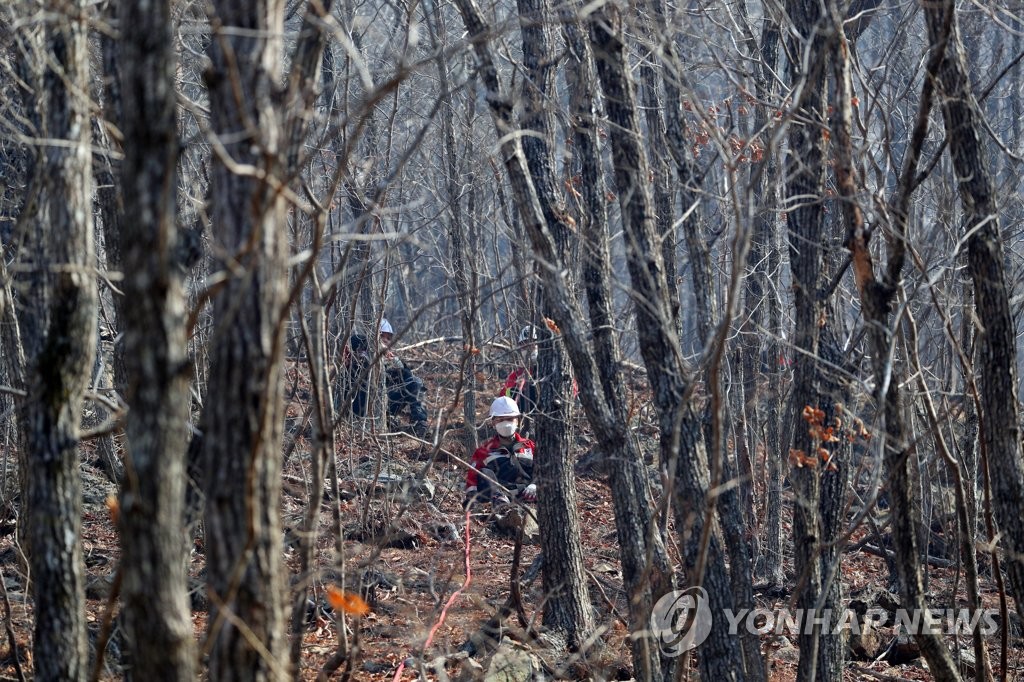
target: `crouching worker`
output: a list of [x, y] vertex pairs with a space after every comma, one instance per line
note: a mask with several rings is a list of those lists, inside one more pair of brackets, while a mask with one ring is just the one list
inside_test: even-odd
[[518, 430], [521, 413], [515, 401], [508, 397], [502, 396], [494, 400], [490, 409], [490, 418], [496, 435], [484, 443], [473, 453], [472, 466], [467, 473], [465, 507], [478, 502], [489, 502], [493, 505], [508, 504], [512, 495], [525, 502], [535, 502], [537, 498], [533, 474], [535, 446], [534, 442], [519, 435]]

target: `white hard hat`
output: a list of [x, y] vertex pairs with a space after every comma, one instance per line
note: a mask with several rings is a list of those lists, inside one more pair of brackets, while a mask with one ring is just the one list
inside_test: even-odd
[[384, 333], [393, 334], [394, 332], [391, 324], [386, 318], [382, 318], [380, 325], [380, 333]]
[[536, 328], [532, 325], [527, 325], [522, 328], [518, 337], [518, 343], [521, 344], [531, 341], [536, 341], [538, 337]]
[[501, 396], [494, 400], [490, 408], [490, 417], [517, 417], [521, 415], [520, 409], [514, 400], [506, 396]]

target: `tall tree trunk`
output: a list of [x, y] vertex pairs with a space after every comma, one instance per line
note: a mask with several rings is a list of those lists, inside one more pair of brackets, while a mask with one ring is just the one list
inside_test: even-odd
[[[312, 294], [310, 303], [301, 316], [311, 379], [312, 408], [315, 437], [310, 457], [310, 493], [300, 536], [300, 571], [291, 614], [291, 635], [290, 660], [295, 679], [300, 679], [302, 647], [310, 586], [314, 579], [315, 559], [326, 477], [336, 451], [335, 412], [330, 390], [329, 361], [326, 340], [327, 320], [320, 283], [314, 271], [311, 281]], [[313, 229], [322, 235], [323, 224], [317, 224]]]
[[[780, 301], [772, 288], [780, 266], [777, 244], [777, 165], [775, 149], [767, 148], [769, 105], [776, 101], [778, 86], [776, 77], [780, 33], [777, 21], [767, 15], [763, 20], [759, 45], [751, 34], [748, 39], [749, 53], [758, 59], [754, 78], [756, 106], [754, 116], [754, 131], [763, 131], [757, 143], [768, 156], [752, 178], [751, 194], [754, 229], [748, 261], [751, 270], [746, 279], [745, 349], [743, 354], [744, 396], [749, 412], [748, 420], [752, 423], [751, 455], [756, 461], [760, 443], [767, 465], [767, 474], [764, 504], [764, 527], [760, 535], [762, 543], [755, 557], [756, 564], [755, 575], [765, 578], [775, 590], [783, 587], [781, 518], [782, 514], [782, 474], [785, 461], [779, 442], [782, 371], [780, 363]], [[765, 390], [762, 397], [758, 378], [765, 379]], [[758, 436], [763, 426], [765, 436], [762, 442]]]
[[[596, 116], [597, 78], [590, 44], [572, 7], [568, 7], [561, 13], [569, 54], [566, 75], [572, 104], [573, 146], [579, 161], [579, 183], [581, 203], [580, 232], [582, 239], [582, 277], [589, 307], [590, 327], [593, 331], [593, 356], [598, 374], [570, 347], [574, 367], [580, 382], [583, 406], [608, 466], [625, 586], [631, 605], [650, 605], [673, 588], [672, 574], [663, 539], [652, 514], [650, 483], [642, 455], [628, 434], [625, 388], [618, 368], [621, 362], [612, 304], [611, 263], [605, 189]], [[663, 680], [671, 677], [677, 661], [666, 658], [658, 660], [659, 652], [648, 646], [638, 645], [634, 647], [635, 671], [654, 670], [660, 664]], [[637, 608], [633, 621], [646, 627], [644, 610]]]
[[[617, 191], [624, 227], [627, 258], [634, 296], [644, 304], [636, 306], [638, 336], [659, 420], [663, 466], [675, 473], [674, 504], [690, 583], [706, 588], [712, 614], [733, 606], [731, 586], [718, 543], [706, 517], [706, 499], [709, 484], [707, 459], [699, 420], [684, 398], [692, 381], [680, 355], [679, 341], [675, 331], [664, 265], [653, 231], [652, 201], [647, 188], [647, 161], [641, 145], [633, 84], [627, 66], [622, 35], [622, 18], [618, 7], [608, 5], [594, 12], [590, 24], [590, 35], [603, 91], [607, 118], [615, 131], [611, 138]], [[744, 666], [737, 639], [728, 635], [727, 624], [713, 618], [709, 635], [701, 649], [700, 662], [703, 679], [740, 679]], [[641, 671], [657, 678], [659, 669]]]
[[125, 305], [120, 306], [124, 336], [124, 359], [131, 418], [127, 426], [125, 474], [121, 495], [122, 600], [133, 649], [133, 675], [140, 679], [194, 680], [195, 676], [195, 644], [187, 594], [186, 567], [187, 547], [184, 525], [185, 469], [190, 398], [183, 275], [175, 257], [178, 232], [176, 211], [178, 142], [176, 122], [175, 57], [169, 1], [161, 0], [145, 6], [129, 3], [121, 5], [120, 26], [132, 29], [122, 31], [123, 91], [129, 107], [123, 116], [124, 147], [123, 176], [125, 218], [122, 223]]
[[[668, 149], [675, 163], [683, 212], [682, 229], [690, 262], [695, 300], [698, 342], [698, 348], [703, 348], [709, 341], [715, 324], [716, 300], [708, 240], [701, 227], [700, 187], [694, 161], [685, 134], [686, 127], [682, 111], [685, 95], [683, 90], [685, 69], [678, 55], [676, 38], [666, 27], [671, 25], [663, 0], [649, 0], [654, 24], [653, 31], [661, 40], [658, 51], [662, 59], [663, 84], [665, 93], [665, 137]], [[675, 271], [667, 271], [667, 283], [672, 291], [675, 287]], [[678, 295], [674, 295], [673, 302], [678, 302]], [[678, 317], [678, 309], [672, 312]]]
[[[787, 212], [795, 314], [794, 345], [794, 386], [787, 418], [794, 422], [792, 444], [798, 466], [790, 472], [794, 495], [793, 534], [796, 573], [800, 592], [796, 604], [815, 615], [823, 580], [820, 559], [822, 532], [820, 513], [820, 471], [816, 465], [820, 442], [803, 423], [797, 423], [805, 409], [822, 409], [819, 382], [819, 319], [824, 315], [824, 306], [818, 295], [822, 280], [823, 211], [820, 200], [824, 193], [823, 137], [826, 93], [824, 67], [827, 57], [825, 41], [816, 28], [823, 17], [818, 0], [787, 0], [786, 10], [795, 33], [789, 44], [790, 81], [800, 122], [791, 127], [787, 165]], [[817, 624], [812, 628], [805, 628], [798, 637], [800, 656], [797, 680], [808, 681], [816, 678], [822, 627]]]
[[[912, 501], [909, 460], [915, 450], [907, 434], [906, 413], [899, 390], [903, 380], [900, 370], [893, 366], [895, 336], [890, 317], [905, 258], [906, 228], [910, 195], [931, 106], [935, 58], [930, 60], [918, 115], [904, 162], [893, 212], [895, 222], [888, 261], [881, 277], [876, 277], [868, 244], [869, 236], [857, 198], [860, 189], [853, 161], [852, 130], [852, 90], [848, 47], [841, 29], [840, 13], [834, 2], [829, 7], [837, 42], [832, 56], [836, 87], [834, 121], [832, 127], [836, 142], [836, 182], [842, 202], [847, 246], [850, 250], [854, 274], [865, 319], [876, 389], [876, 403], [885, 435], [884, 456], [889, 482], [892, 533], [897, 553], [896, 561], [902, 599], [906, 608], [923, 611], [927, 608], [919, 559], [918, 517]], [[915, 633], [917, 642], [937, 680], [959, 680], [960, 676], [949, 652], [938, 636], [928, 632]]]
[[[106, 270], [118, 272], [123, 271], [122, 248], [123, 187], [118, 176], [122, 171], [122, 165], [114, 152], [121, 149], [104, 129], [104, 122], [123, 130], [122, 122], [121, 51], [118, 37], [100, 31], [99, 38], [104, 89], [96, 94], [103, 107], [103, 119], [93, 124], [98, 147], [102, 146], [108, 152], [96, 158], [95, 172], [97, 217], [101, 225]], [[97, 447], [102, 468], [115, 484], [120, 485], [123, 474], [123, 465], [118, 453], [118, 443], [124, 440], [123, 428], [99, 437]], [[124, 399], [128, 383], [124, 359], [124, 344], [114, 342], [110, 357], [112, 368], [112, 385], [120, 399]], [[106, 330], [115, 340], [121, 331], [123, 296], [112, 290], [110, 297], [114, 312], [114, 328]], [[109, 10], [112, 15], [118, 8], [110, 6]]]
[[[470, 285], [470, 260], [467, 256], [467, 223], [463, 216], [461, 197], [467, 184], [461, 177], [455, 138], [455, 110], [450, 110], [441, 116], [446, 167], [447, 206], [449, 214], [448, 234], [449, 257], [460, 310], [460, 318], [465, 356], [462, 365], [462, 376], [458, 383], [464, 387], [463, 394], [464, 447], [466, 452], [474, 452], [478, 445], [477, 430], [471, 426], [476, 420], [476, 367], [475, 336], [478, 291]], [[441, 48], [438, 52], [438, 77], [443, 92], [449, 92], [449, 66], [445, 51]], [[439, 4], [433, 3], [433, 20], [438, 29], [443, 25]]]
[[218, 157], [212, 173], [212, 225], [227, 278], [213, 305], [216, 325], [211, 354], [208, 407], [203, 416], [206, 504], [207, 585], [213, 606], [209, 623], [209, 675], [214, 680], [272, 680], [286, 676], [283, 603], [281, 514], [282, 368], [282, 337], [286, 284], [283, 206], [280, 194], [279, 126], [271, 97], [281, 56], [283, 5], [279, 0], [260, 0], [251, 4], [223, 0], [213, 3], [215, 31], [208, 50], [212, 65], [207, 74], [213, 130], [233, 162], [258, 169], [258, 175], [238, 175]]
[[88, 387], [95, 349], [97, 302], [94, 253], [89, 111], [84, 92], [88, 92], [88, 59], [85, 22], [88, 11], [84, 2], [74, 2], [63, 12], [50, 13], [44, 26], [46, 65], [43, 77], [41, 137], [61, 142], [47, 146], [42, 156], [44, 176], [49, 184], [36, 231], [41, 249], [33, 255], [35, 267], [46, 268], [46, 296], [34, 300], [30, 316], [39, 335], [34, 355], [28, 361], [28, 394], [21, 413], [26, 436], [27, 506], [31, 576], [34, 581], [34, 618], [35, 680], [83, 680], [87, 664], [83, 557], [81, 543], [81, 483], [78, 450], [84, 390]]
[[[44, 223], [45, 208], [39, 205], [42, 186], [46, 171], [39, 148], [25, 145], [20, 149], [23, 159], [26, 189], [20, 193], [20, 203], [11, 211], [20, 218], [15, 224], [22, 230], [12, 230], [9, 238], [0, 239], [0, 360], [5, 381], [13, 388], [24, 393], [27, 389], [26, 374], [28, 365], [25, 348], [38, 348], [37, 339], [27, 338], [22, 328], [23, 317], [33, 328], [37, 315], [35, 306], [27, 308], [27, 314], [19, 314], [15, 291], [28, 289], [24, 281], [27, 274], [30, 282], [43, 276], [42, 268], [17, 274], [7, 267], [17, 253], [21, 260], [31, 262], [32, 258], [42, 256], [43, 248], [29, 248], [29, 239], [38, 238], [36, 226]], [[31, 59], [41, 41], [41, 31], [22, 31], [17, 34], [12, 67], [19, 80], [18, 92], [22, 108], [26, 113], [23, 129], [29, 137], [38, 134], [42, 127], [37, 92], [41, 91], [41, 60]], [[24, 450], [27, 441], [24, 420], [20, 419], [18, 404], [13, 394], [8, 394], [0, 403], [0, 408], [12, 415], [3, 424], [9, 439], [9, 451], [17, 452], [17, 479], [20, 491], [27, 490]], [[23, 503], [17, 530], [17, 540], [26, 546], [28, 509]], [[28, 565], [19, 560], [20, 569], [28, 572]], [[30, 292], [28, 300], [37, 300]]]
[[[542, 531], [541, 544], [545, 556], [557, 559], [544, 564], [543, 583], [548, 598], [544, 610], [543, 622], [547, 627], [565, 632], [572, 647], [582, 646], [595, 627], [584, 570], [574, 471], [570, 463], [568, 422], [571, 387], [567, 361], [560, 343], [555, 343], [550, 330], [543, 330], [539, 347], [538, 374], [544, 378], [538, 387], [538, 409], [535, 416], [538, 445], [536, 477], [538, 481], [538, 523]], [[565, 209], [556, 192], [551, 150], [554, 120], [550, 101], [554, 94], [554, 66], [550, 22], [553, 17], [547, 0], [518, 0], [525, 71], [522, 128], [533, 133], [522, 137], [522, 147], [545, 222], [560, 253], [569, 251], [569, 230]], [[552, 299], [570, 294], [573, 285], [571, 265], [566, 282], [569, 292], [542, 287], [540, 303], [542, 314], [550, 319], [556, 314]], [[542, 261], [537, 267], [547, 267]]]
[[936, 86], [940, 92], [947, 140], [964, 212], [964, 226], [968, 250], [968, 267], [974, 286], [975, 312], [982, 325], [978, 332], [982, 406], [980, 425], [983, 458], [987, 456], [989, 469], [994, 472], [992, 496], [1006, 552], [1005, 566], [1018, 613], [1024, 617], [1024, 522], [1019, 511], [1024, 507], [1024, 462], [1022, 458], [1018, 410], [1015, 326], [1011, 315], [997, 200], [984, 153], [982, 116], [968, 77], [963, 45], [958, 28], [954, 3], [948, 0], [925, 5], [926, 24], [933, 50], [940, 52]]

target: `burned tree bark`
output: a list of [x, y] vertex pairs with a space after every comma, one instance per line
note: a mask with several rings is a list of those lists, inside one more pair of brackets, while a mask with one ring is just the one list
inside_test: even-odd
[[[493, 57], [487, 41], [488, 31], [473, 0], [459, 0], [458, 5], [480, 63], [480, 74], [485, 88], [515, 200], [534, 251], [543, 266], [538, 271], [545, 287], [558, 294], [550, 298], [554, 320], [560, 328], [579, 383], [581, 403], [611, 465], [612, 487], [626, 592], [629, 596], [629, 629], [639, 635], [649, 630], [648, 619], [652, 603], [671, 589], [672, 577], [667, 555], [651, 514], [648, 483], [641, 457], [627, 431], [625, 423], [613, 410], [616, 403], [622, 410], [622, 403], [605, 395], [621, 395], [621, 380], [618, 376], [611, 325], [595, 326], [600, 337], [597, 343], [598, 352], [607, 362], [600, 370], [585, 342], [581, 323], [582, 317], [562, 277], [563, 270], [554, 240], [544, 219], [512, 117], [512, 103], [501, 90]], [[634, 647], [634, 662], [638, 677], [649, 680], [660, 667], [659, 653], [642, 634]], [[579, 38], [570, 39], [576, 59], [583, 58], [586, 43]], [[596, 264], [593, 290], [598, 299], [608, 294], [597, 280], [601, 266]], [[592, 149], [596, 150], [596, 130], [590, 129], [587, 134]], [[599, 165], [593, 163], [586, 166], [586, 172], [598, 173]], [[598, 250], [589, 254], [600, 259], [606, 251]], [[592, 117], [586, 116], [580, 121], [589, 122]]]
[[[791, 127], [786, 168], [787, 211], [795, 312], [794, 347], [794, 387], [786, 418], [792, 421], [793, 434], [791, 460], [798, 464], [790, 471], [794, 494], [793, 515], [793, 539], [795, 551], [795, 566], [800, 586], [798, 605], [810, 611], [817, 605], [823, 582], [820, 555], [823, 531], [819, 512], [821, 499], [818, 449], [821, 444], [800, 421], [803, 411], [821, 409], [818, 375], [820, 337], [819, 320], [824, 314], [823, 302], [818, 295], [822, 279], [823, 216], [821, 199], [823, 195], [825, 172], [823, 147], [826, 95], [824, 66], [827, 58], [825, 39], [817, 30], [822, 17], [820, 5], [814, 0], [791, 0], [785, 4], [789, 20], [796, 30], [788, 45], [791, 85], [794, 89], [795, 107], [800, 120]], [[822, 627], [818, 624], [797, 636], [800, 653], [798, 680], [812, 680], [816, 676]]]
[[[537, 462], [540, 500], [539, 520], [544, 530], [542, 535], [543, 549], [547, 554], [549, 543], [560, 542], [575, 546], [551, 547], [554, 556], [561, 557], [556, 566], [545, 566], [545, 586], [557, 587], [550, 617], [545, 607], [545, 622], [564, 633], [571, 644], [580, 645], [593, 625], [583, 566], [583, 554], [579, 542], [580, 535], [579, 518], [575, 510], [575, 484], [561, 444], [558, 452], [542, 453], [544, 459]], [[553, 228], [546, 217], [545, 204], [534, 182], [534, 172], [523, 149], [512, 114], [512, 103], [502, 91], [493, 55], [486, 41], [487, 30], [474, 0], [458, 0], [458, 5], [480, 64], [480, 72], [497, 133], [502, 140], [502, 150], [516, 205], [531, 242], [537, 247], [541, 241], [551, 249], [547, 263], [559, 262], [554, 250]], [[568, 292], [560, 270], [556, 273], [542, 267], [542, 279], [547, 290], [545, 305], [557, 306], [567, 299]], [[560, 324], [561, 310], [551, 313]], [[559, 586], [550, 582], [556, 578], [562, 581]], [[556, 422], [555, 429], [564, 428]], [[559, 530], [558, 523], [566, 525]]]
[[[551, 330], [543, 329], [540, 336], [538, 370], [544, 379], [538, 387], [538, 411], [535, 418], [539, 450], [536, 461], [539, 501], [537, 509], [544, 555], [559, 558], [544, 565], [543, 585], [549, 596], [543, 618], [546, 626], [566, 632], [573, 647], [579, 647], [593, 630], [594, 625], [583, 561], [574, 472], [570, 462], [567, 426], [569, 413], [571, 385], [566, 358], [560, 343], [555, 343]], [[523, 110], [521, 127], [531, 133], [522, 137], [522, 148], [545, 222], [561, 255], [570, 252], [566, 210], [554, 189], [555, 181], [551, 151], [553, 112], [549, 102], [554, 92], [554, 65], [550, 21], [553, 17], [547, 0], [518, 0], [526, 80], [523, 84]], [[541, 285], [540, 306], [542, 315], [551, 319], [555, 314], [552, 298], [571, 295], [573, 285], [571, 271], [562, 282], [569, 292]], [[548, 267], [543, 262], [535, 267]]]

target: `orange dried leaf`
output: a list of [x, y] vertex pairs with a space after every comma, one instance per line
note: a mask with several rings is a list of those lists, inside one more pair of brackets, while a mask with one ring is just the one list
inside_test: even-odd
[[543, 320], [548, 329], [555, 334], [561, 334], [560, 330], [556, 323], [550, 318], [544, 317]]
[[811, 467], [811, 468], [815, 467], [817, 463], [815, 458], [807, 456], [802, 450], [796, 449], [791, 449], [789, 453], [789, 463], [796, 468]]
[[335, 609], [354, 616], [364, 616], [369, 614], [371, 610], [369, 606], [359, 595], [345, 591], [333, 585], [329, 585], [326, 589], [326, 595], [328, 603]]
[[116, 526], [119, 522], [119, 515], [120, 511], [118, 498], [112, 494], [106, 497], [105, 503], [112, 522]]

